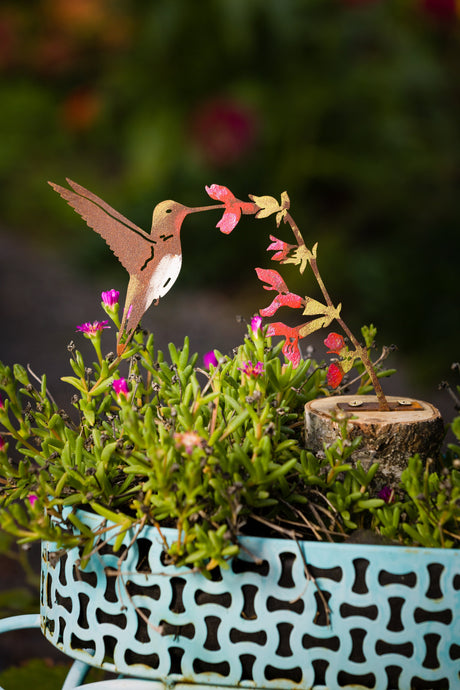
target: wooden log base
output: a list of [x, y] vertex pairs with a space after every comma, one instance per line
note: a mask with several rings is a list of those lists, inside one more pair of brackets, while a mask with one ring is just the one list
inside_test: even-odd
[[324, 452], [324, 444], [330, 445], [338, 438], [344, 415], [348, 418], [350, 440], [358, 436], [362, 437], [361, 444], [351, 457], [354, 464], [359, 460], [366, 471], [375, 462], [379, 462], [379, 469], [376, 475], [376, 486], [397, 486], [402, 472], [407, 467], [407, 459], [417, 453], [425, 460], [429, 457], [435, 457], [439, 451], [444, 435], [444, 424], [439, 411], [428, 402], [396, 396], [386, 396], [390, 406], [390, 411], [379, 410], [376, 396], [354, 396], [349, 395], [327, 397], [311, 401], [305, 405], [305, 433], [306, 447], [314, 453]]

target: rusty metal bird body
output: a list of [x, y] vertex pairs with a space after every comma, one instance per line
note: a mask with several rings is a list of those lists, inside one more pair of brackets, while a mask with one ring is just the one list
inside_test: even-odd
[[157, 301], [169, 291], [175, 282], [181, 270], [182, 254], [180, 239], [180, 232], [183, 221], [188, 214], [200, 211], [223, 208], [221, 204], [195, 208], [190, 208], [172, 200], [162, 201], [154, 208], [150, 235], [122, 215], [97, 196], [80, 185], [68, 179], [71, 190], [54, 183], [49, 183], [53, 188], [86, 222], [93, 229], [103, 237], [130, 276], [124, 308], [123, 317], [117, 344], [119, 355], [126, 346], [119, 342], [125, 333], [129, 339], [146, 311], [153, 302]]

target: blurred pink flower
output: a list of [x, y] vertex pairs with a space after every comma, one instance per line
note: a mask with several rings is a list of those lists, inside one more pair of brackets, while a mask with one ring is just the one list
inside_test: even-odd
[[380, 489], [380, 490], [377, 495], [380, 499], [384, 500], [386, 503], [390, 503], [394, 502], [395, 498], [394, 489], [386, 485]]
[[427, 14], [429, 14], [437, 19], [444, 21], [448, 21], [457, 17], [460, 13], [460, 8], [456, 0], [419, 0], [419, 4], [422, 10]]
[[185, 452], [190, 455], [195, 447], [201, 447], [203, 444], [203, 440], [196, 431], [187, 431], [186, 432], [176, 433], [174, 435], [175, 444], [177, 449], [184, 448]]
[[1, 435], [0, 438], [0, 451], [3, 451], [5, 449], [6, 443], [3, 437]]
[[205, 161], [210, 165], [223, 167], [231, 165], [237, 162], [249, 153], [254, 147], [257, 137], [258, 124], [255, 115], [247, 106], [230, 99], [215, 99], [204, 103], [196, 110], [192, 117], [190, 133], [192, 141]]
[[32, 509], [35, 503], [38, 499], [38, 496], [34, 494], [30, 494], [28, 497], [28, 500], [29, 502]]
[[251, 320], [251, 328], [252, 332], [256, 333], [261, 327], [262, 323], [262, 317], [258, 315], [255, 315]]
[[121, 378], [119, 379], [115, 379], [112, 384], [113, 389], [116, 395], [118, 396], [122, 395], [126, 396], [129, 394], [129, 390], [127, 382], [125, 378]]
[[209, 369], [211, 365], [216, 366], [218, 365], [218, 361], [214, 351], [210, 351], [206, 353], [205, 353], [203, 357], [203, 360], [205, 367]]

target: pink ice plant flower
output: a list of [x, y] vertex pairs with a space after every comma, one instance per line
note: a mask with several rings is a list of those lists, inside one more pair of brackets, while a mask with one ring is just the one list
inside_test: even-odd
[[28, 500], [31, 507], [33, 508], [35, 503], [38, 499], [38, 496], [34, 494], [30, 494], [28, 497]]
[[387, 504], [394, 502], [395, 498], [395, 494], [394, 489], [387, 485], [384, 485], [380, 490], [377, 495], [380, 499], [384, 500]]
[[112, 309], [118, 304], [120, 292], [114, 289], [108, 291], [102, 292], [101, 296], [103, 304]]
[[218, 361], [214, 351], [210, 351], [206, 353], [205, 353], [203, 357], [203, 361], [206, 368], [209, 369], [212, 364], [212, 366], [216, 366], [218, 365]]
[[257, 333], [257, 331], [261, 328], [262, 322], [262, 317], [258, 315], [255, 315], [251, 320], [251, 329], [253, 333]]
[[255, 364], [250, 361], [245, 362], [241, 368], [240, 366], [240, 370], [247, 375], [256, 378], [262, 375], [264, 372], [263, 362], [259, 361]]
[[129, 392], [129, 390], [127, 382], [125, 378], [121, 378], [119, 379], [115, 379], [112, 384], [113, 389], [116, 395], [119, 396], [123, 395], [124, 397], [128, 396]]
[[197, 432], [193, 431], [186, 431], [180, 433], [178, 432], [174, 434], [174, 437], [176, 448], [179, 449], [183, 448], [188, 455], [192, 454], [194, 448], [201, 447], [203, 443], [203, 439]]
[[4, 439], [1, 435], [0, 438], [0, 452], [4, 450], [6, 446], [6, 444]]
[[104, 329], [111, 328], [108, 324], [108, 320], [103, 321], [94, 321], [93, 323], [87, 322], [77, 326], [77, 331], [83, 332], [84, 335], [91, 338], [96, 336]]
[[256, 214], [260, 209], [254, 202], [243, 202], [235, 197], [233, 193], [227, 188], [220, 185], [214, 184], [205, 187], [206, 191], [211, 198], [215, 200], [220, 201], [225, 205], [225, 209], [222, 219], [215, 225], [225, 234], [229, 234], [236, 226], [242, 214]]

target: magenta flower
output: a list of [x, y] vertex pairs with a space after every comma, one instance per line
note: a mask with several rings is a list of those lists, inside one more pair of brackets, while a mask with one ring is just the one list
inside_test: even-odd
[[84, 335], [91, 338], [96, 336], [104, 329], [111, 328], [108, 324], [108, 320], [100, 322], [95, 320], [93, 323], [87, 322], [77, 326], [77, 331], [83, 332]]
[[2, 397], [0, 395], [0, 409], [4, 409], [4, 405]]
[[377, 495], [380, 499], [384, 500], [387, 504], [394, 502], [395, 498], [394, 491], [394, 489], [386, 485], [380, 489], [380, 490]]
[[254, 378], [261, 376], [264, 372], [263, 363], [260, 361], [253, 365], [251, 361], [246, 361], [240, 369], [245, 374]]
[[262, 320], [261, 316], [257, 315], [255, 315], [251, 320], [251, 329], [253, 333], [255, 333], [260, 329], [262, 324]]
[[120, 292], [114, 289], [109, 290], [101, 294], [103, 304], [112, 310], [118, 303]]
[[209, 369], [211, 365], [214, 366], [218, 366], [218, 361], [214, 351], [210, 351], [206, 353], [205, 353], [203, 357], [203, 361], [206, 368]]
[[28, 501], [29, 501], [31, 507], [33, 508], [35, 503], [38, 499], [38, 496], [34, 494], [30, 494], [28, 497]]
[[237, 199], [229, 189], [220, 185], [214, 184], [205, 188], [207, 193], [212, 199], [223, 202], [225, 206], [223, 217], [216, 225], [224, 234], [229, 234], [236, 226], [242, 214], [254, 214], [259, 211], [259, 207], [254, 202], [243, 202]]
[[0, 436], [0, 452], [5, 450], [6, 444], [6, 443], [2, 436]]
[[125, 378], [121, 378], [119, 379], [115, 379], [112, 384], [113, 389], [115, 393], [118, 397], [122, 395], [126, 397], [129, 393], [129, 390], [127, 382]]

